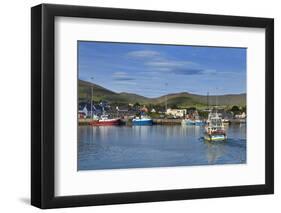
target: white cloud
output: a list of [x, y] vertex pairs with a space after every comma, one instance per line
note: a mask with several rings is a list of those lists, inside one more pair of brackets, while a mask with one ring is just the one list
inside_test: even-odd
[[[141, 50], [137, 51], [132, 51], [126, 54], [131, 57], [133, 57], [139, 59], [141, 59], [147, 69], [148, 67], [147, 71], [157, 72], [170, 73], [182, 75], [212, 75], [216, 74], [216, 70], [210, 69], [206, 69], [200, 64], [193, 62], [194, 61], [182, 60], [172, 59], [164, 55], [157, 51], [145, 50]], [[124, 73], [120, 72], [118, 72], [119, 74], [118, 78], [121, 78], [125, 80], [127, 77]]]
[[116, 71], [118, 72], [114, 72], [112, 75], [113, 80], [118, 81], [132, 81], [136, 79], [132, 77], [128, 74], [128, 73], [120, 71]]
[[217, 74], [217, 71], [214, 69], [205, 69], [203, 73], [207, 75], [213, 75]]
[[150, 69], [153, 71], [159, 71], [164, 72], [168, 72], [172, 71], [172, 68], [170, 67], [154, 67]]
[[125, 72], [120, 72], [122, 71], [118, 72], [114, 72], [113, 75], [116, 76], [123, 76], [128, 74]]
[[166, 68], [169, 67], [173, 68], [173, 67], [175, 68], [187, 66], [191, 66], [192, 64], [192, 66], [197, 65], [193, 62], [189, 61], [171, 60], [164, 60], [160, 61], [151, 61], [146, 63], [146, 65], [152, 66], [155, 67], [162, 67]]
[[140, 50], [138, 51], [132, 51], [127, 54], [128, 56], [136, 58], [144, 58], [159, 57], [161, 54], [160, 53], [156, 51], [146, 50]]
[[116, 81], [115, 84], [124, 85], [137, 85], [137, 83], [136, 82], [128, 81]]

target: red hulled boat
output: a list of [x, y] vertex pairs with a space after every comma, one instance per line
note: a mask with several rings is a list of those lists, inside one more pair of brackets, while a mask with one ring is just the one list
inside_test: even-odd
[[90, 122], [90, 125], [97, 126], [105, 126], [120, 125], [120, 120], [121, 122], [120, 118], [108, 118], [108, 115], [103, 115], [99, 118], [101, 119], [94, 120]]

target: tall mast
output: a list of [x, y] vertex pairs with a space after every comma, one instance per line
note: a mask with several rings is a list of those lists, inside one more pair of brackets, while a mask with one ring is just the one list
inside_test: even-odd
[[167, 97], [168, 93], [167, 95], [167, 89], [168, 83], [166, 81], [165, 86], [166, 90], [165, 101], [165, 110], [167, 113]]
[[[90, 98], [91, 102], [90, 106], [91, 108], [91, 119], [93, 119], [93, 83], [91, 82], [91, 99]], [[91, 77], [91, 81], [94, 79], [95, 78]]]
[[209, 92], [207, 92], [207, 108], [209, 111]]
[[216, 86], [216, 118], [217, 116], [216, 121], [216, 128], [218, 125], [218, 97], [217, 99], [218, 93], [217, 94], [218, 89]]
[[217, 115], [218, 102], [217, 96], [217, 92], [218, 88], [216, 88], [216, 113]]

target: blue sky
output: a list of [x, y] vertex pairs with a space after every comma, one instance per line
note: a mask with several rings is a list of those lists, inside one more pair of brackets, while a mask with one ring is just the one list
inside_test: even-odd
[[209, 47], [148, 44], [124, 43], [102, 42], [94, 42], [78, 41], [78, 71], [79, 79], [89, 81], [116, 92], [123, 92], [134, 93], [148, 97], [156, 97], [164, 95], [168, 93], [187, 92], [206, 95], [207, 91], [211, 94], [237, 94], [246, 92], [246, 48], [227, 48]]

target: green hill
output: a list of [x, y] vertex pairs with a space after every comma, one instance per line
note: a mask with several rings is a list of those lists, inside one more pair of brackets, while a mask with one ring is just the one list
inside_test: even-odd
[[149, 98], [144, 97], [136, 94], [126, 93], [125, 92], [121, 93], [117, 93], [100, 86], [96, 84], [92, 84], [92, 83], [80, 80], [79, 81], [79, 99], [83, 100], [84, 99], [88, 99], [89, 101], [91, 94], [91, 86], [93, 89], [93, 98], [95, 101], [104, 100], [111, 102], [128, 104], [129, 103], [133, 103], [137, 102], [141, 103], [145, 103], [149, 102]]
[[126, 104], [131, 103], [135, 103], [137, 102], [141, 104], [165, 105], [166, 98], [169, 106], [176, 105], [180, 107], [201, 106], [207, 106], [207, 99], [209, 99], [209, 105], [235, 105], [246, 106], [246, 94], [234, 94], [215, 96], [209, 96], [209, 97], [202, 95], [198, 95], [185, 92], [170, 94], [163, 96], [155, 98], [149, 98], [139, 95], [131, 93], [124, 93], [126, 92], [118, 93], [114, 92], [103, 87], [86, 81], [79, 80], [79, 100], [89, 100], [91, 96], [91, 86], [93, 89], [93, 99], [96, 101], [105, 100], [111, 103]]

